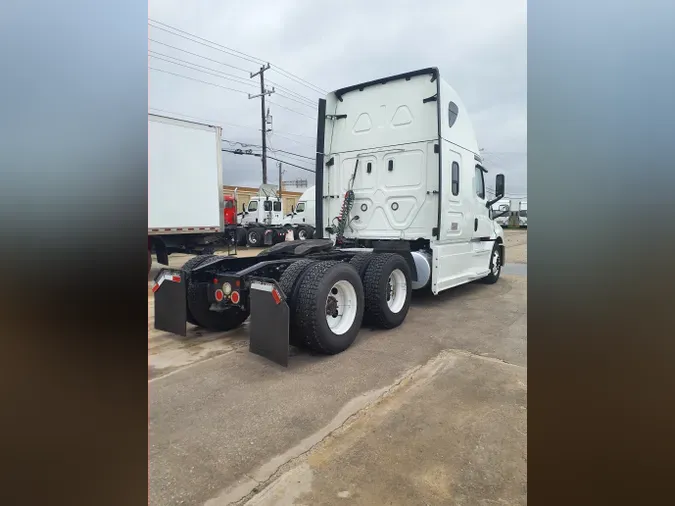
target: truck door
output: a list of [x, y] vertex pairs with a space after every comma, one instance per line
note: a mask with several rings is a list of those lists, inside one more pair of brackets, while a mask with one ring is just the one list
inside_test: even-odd
[[472, 225], [473, 255], [473, 262], [474, 269], [478, 272], [488, 269], [489, 265], [489, 255], [492, 249], [493, 243], [489, 241], [483, 240], [491, 237], [492, 227], [489, 211], [486, 205], [488, 198], [487, 191], [485, 184], [484, 171], [480, 165], [475, 165], [474, 172], [473, 221]]
[[251, 200], [247, 206], [247, 211], [242, 218], [241, 223], [245, 225], [257, 222], [258, 214], [258, 202], [255, 200]]
[[441, 220], [441, 232], [439, 240], [443, 242], [451, 242], [456, 244], [461, 242], [468, 243], [472, 237], [472, 223], [474, 211], [472, 189], [470, 183], [470, 177], [467, 177], [467, 167], [463, 167], [461, 153], [453, 151], [448, 143], [443, 143], [444, 147], [443, 156], [443, 171], [442, 178], [443, 182]]
[[274, 200], [273, 203], [273, 220], [272, 224], [273, 224], [277, 225], [282, 223], [283, 219], [282, 203], [281, 200]]

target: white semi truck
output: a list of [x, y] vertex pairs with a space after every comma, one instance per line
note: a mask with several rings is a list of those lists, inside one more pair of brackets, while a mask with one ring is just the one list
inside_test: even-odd
[[519, 222], [519, 226], [522, 227], [527, 228], [527, 201], [525, 200], [521, 200], [519, 206], [518, 216]]
[[283, 220], [283, 225], [293, 227], [295, 239], [304, 240], [313, 237], [315, 226], [315, 187], [311, 186], [301, 196], [297, 204]]
[[510, 211], [510, 202], [503, 200], [492, 206], [492, 217], [495, 221], [498, 224], [502, 227], [508, 227], [511, 212]]
[[151, 252], [155, 252], [159, 263], [167, 265], [169, 253], [178, 252], [202, 254], [209, 252], [225, 243], [230, 243], [233, 238], [224, 231], [224, 203], [222, 189], [221, 127], [157, 115], [148, 114], [148, 271], [152, 261]]
[[246, 204], [242, 204], [242, 211], [238, 216], [238, 224], [246, 230], [238, 234], [239, 240], [239, 245], [247, 245], [252, 247], [275, 244], [285, 240], [288, 231], [292, 230], [295, 239], [303, 240], [314, 237], [314, 192], [313, 187], [309, 189], [302, 195], [296, 208], [284, 217], [283, 201], [279, 194], [275, 185], [262, 185], [259, 190], [259, 194]]
[[429, 290], [435, 294], [462, 284], [478, 280], [490, 284], [498, 282], [505, 257], [503, 229], [490, 218], [490, 208], [504, 196], [504, 175], [496, 175], [494, 200], [486, 197], [484, 167], [469, 115], [455, 90], [442, 80], [437, 68], [428, 68], [341, 88], [319, 101], [318, 114], [315, 202], [316, 239], [286, 242], [274, 245], [255, 258], [236, 258], [208, 255], [193, 258], [181, 270], [163, 269], [155, 279], [155, 328], [185, 336], [186, 321], [211, 330], [226, 331], [237, 327], [250, 316], [250, 351], [287, 366], [290, 344], [306, 347], [324, 354], [340, 353], [350, 347], [362, 325], [389, 329], [402, 325], [407, 315], [413, 290]]

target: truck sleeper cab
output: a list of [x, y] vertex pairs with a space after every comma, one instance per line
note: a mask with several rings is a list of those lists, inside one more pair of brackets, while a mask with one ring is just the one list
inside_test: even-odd
[[404, 322], [413, 290], [429, 289], [434, 293], [478, 279], [491, 284], [499, 279], [505, 255], [502, 228], [491, 219], [490, 208], [504, 195], [504, 176], [495, 176], [496, 198], [487, 199], [484, 168], [468, 113], [455, 91], [441, 79], [437, 68], [428, 68], [339, 89], [319, 101], [315, 198], [316, 240], [281, 242], [255, 258], [195, 257], [180, 271], [165, 270], [156, 279], [169, 282], [156, 289], [156, 328], [186, 335], [186, 321], [215, 330], [233, 329], [250, 316], [250, 350], [286, 366], [289, 343], [327, 353], [339, 353], [350, 346], [362, 324], [391, 329]]

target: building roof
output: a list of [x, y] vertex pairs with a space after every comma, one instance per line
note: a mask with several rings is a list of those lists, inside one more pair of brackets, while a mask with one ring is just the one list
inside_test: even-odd
[[[253, 193], [257, 194], [260, 188], [256, 187], [238, 186], [231, 185], [223, 185], [223, 191], [234, 191], [236, 188], [238, 192]], [[282, 189], [283, 195], [286, 196], [296, 196], [294, 195], [300, 196], [303, 192], [294, 191]]]

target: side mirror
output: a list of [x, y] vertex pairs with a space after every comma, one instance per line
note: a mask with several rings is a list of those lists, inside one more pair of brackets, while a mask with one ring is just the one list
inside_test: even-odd
[[495, 191], [498, 196], [503, 197], [505, 192], [505, 176], [502, 174], [497, 174], [496, 177]]
[[502, 174], [496, 174], [495, 189], [496, 194], [494, 199], [489, 200], [486, 204], [487, 207], [491, 209], [494, 204], [504, 197], [505, 191], [505, 176]]

